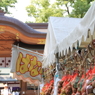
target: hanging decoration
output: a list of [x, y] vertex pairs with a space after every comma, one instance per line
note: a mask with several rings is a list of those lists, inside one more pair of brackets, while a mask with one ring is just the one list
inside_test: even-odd
[[42, 71], [42, 63], [41, 62], [42, 58], [42, 54], [29, 50], [16, 46], [13, 46], [12, 51], [11, 67], [11, 72], [15, 74], [15, 76], [20, 76], [19, 79], [22, 78], [23, 82], [24, 81], [26, 80], [23, 80], [23, 78], [27, 80], [29, 80], [29, 82], [33, 83], [33, 80], [36, 80], [41, 81]]

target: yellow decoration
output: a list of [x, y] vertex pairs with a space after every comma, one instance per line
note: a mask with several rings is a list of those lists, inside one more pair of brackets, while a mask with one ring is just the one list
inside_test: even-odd
[[21, 74], [22, 73], [26, 73], [28, 70], [28, 65], [30, 61], [30, 55], [26, 55], [26, 57], [24, 58], [22, 58], [22, 63], [24, 64], [21, 64], [20, 69]]
[[40, 74], [38, 72], [38, 67], [37, 67], [33, 69], [32, 69], [30, 73], [31, 76], [34, 77]]
[[26, 57], [23, 57], [23, 54], [20, 52], [18, 57], [16, 65], [17, 65], [16, 68], [16, 72], [21, 72], [19, 73], [23, 74], [27, 72], [30, 72], [30, 74], [33, 78], [34, 77], [40, 74], [41, 76], [42, 72], [42, 63], [39, 61], [37, 61], [37, 57], [36, 56], [32, 56], [28, 54], [26, 54]]
[[30, 66], [29, 71], [31, 71], [34, 67], [35, 69], [35, 67], [37, 63], [37, 58], [35, 57], [34, 56], [33, 60], [30, 61]]
[[36, 44], [45, 44], [45, 39], [38, 39], [39, 42]]
[[23, 56], [22, 53], [20, 53], [17, 60], [16, 66], [16, 70], [18, 73], [20, 69], [20, 65], [22, 57]]
[[41, 66], [42, 65], [41, 62], [37, 62], [38, 66]]
[[2, 26], [0, 26], [0, 34], [3, 33], [4, 33], [6, 27]]
[[16, 37], [17, 41], [19, 38], [19, 34], [17, 32]]

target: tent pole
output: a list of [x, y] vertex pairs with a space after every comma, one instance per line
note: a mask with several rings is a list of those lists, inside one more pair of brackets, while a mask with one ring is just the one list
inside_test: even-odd
[[56, 55], [56, 71], [59, 71], [59, 60], [58, 53], [56, 53], [55, 57]]
[[[56, 67], [56, 71], [54, 77], [54, 91], [53, 95], [55, 95], [56, 94], [57, 95], [57, 93], [58, 88], [57, 84], [58, 80], [56, 83], [56, 79], [59, 78], [59, 66], [58, 61], [59, 63], [58, 53], [56, 53], [55, 56]], [[56, 77], [56, 75], [57, 75], [57, 76]]]

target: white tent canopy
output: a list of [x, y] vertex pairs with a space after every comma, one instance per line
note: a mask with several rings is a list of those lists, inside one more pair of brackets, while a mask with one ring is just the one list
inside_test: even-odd
[[61, 55], [65, 55], [66, 52], [68, 52], [69, 47], [72, 51], [73, 45], [76, 47], [77, 47], [77, 41], [79, 41], [79, 45], [80, 45], [83, 37], [84, 37], [84, 41], [86, 41], [89, 29], [92, 36], [93, 32], [94, 34], [95, 14], [95, 2], [94, 2], [85, 15], [82, 19], [78, 18], [72, 18], [56, 17], [50, 17], [49, 20], [48, 31], [47, 35], [46, 42], [44, 50], [43, 63], [43, 67], [46, 67], [51, 64], [55, 62], [55, 55], [57, 52], [63, 54]]

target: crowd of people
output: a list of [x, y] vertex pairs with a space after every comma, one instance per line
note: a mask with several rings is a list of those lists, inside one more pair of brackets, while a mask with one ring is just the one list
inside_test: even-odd
[[4, 87], [5, 88], [1, 90], [1, 95], [20, 95], [20, 91], [19, 93], [18, 88], [17, 90], [13, 90], [13, 91], [9, 88], [7, 84], [5, 84]]

